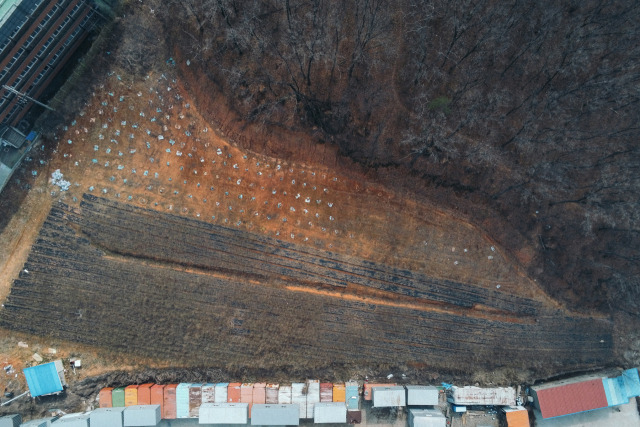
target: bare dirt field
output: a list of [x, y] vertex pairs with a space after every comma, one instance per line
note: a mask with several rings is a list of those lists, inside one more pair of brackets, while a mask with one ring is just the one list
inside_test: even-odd
[[[449, 213], [389, 191], [352, 171], [332, 169], [320, 163], [293, 163], [237, 148], [200, 115], [178, 80], [168, 72], [152, 74], [141, 80], [125, 79], [115, 70], [108, 72], [81, 113], [59, 133], [50, 161], [32, 166], [39, 174], [21, 207], [0, 236], [0, 243], [11, 250], [2, 253], [0, 292], [9, 297], [1, 314], [6, 353], [15, 350], [17, 330], [28, 340], [59, 347], [63, 355], [81, 351], [96, 365], [91, 375], [118, 367], [217, 366], [265, 368], [275, 372], [284, 366], [307, 369], [310, 374], [332, 365], [366, 367], [411, 366], [466, 372], [500, 367], [534, 369], [550, 373], [608, 365], [614, 356], [611, 321], [575, 315], [544, 294], [536, 283], [525, 276], [516, 261], [478, 228]], [[70, 185], [66, 191], [46, 180], [58, 168]], [[26, 357], [32, 350], [19, 350], [23, 362]]]

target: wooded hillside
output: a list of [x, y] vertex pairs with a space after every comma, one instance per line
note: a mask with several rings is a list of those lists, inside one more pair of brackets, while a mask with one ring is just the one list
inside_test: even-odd
[[[462, 213], [487, 229], [553, 294], [581, 308], [620, 309], [636, 314], [640, 295], [639, 262], [640, 254], [639, 160], [640, 86], [640, 4], [632, 1], [506, 2], [487, 1], [401, 0], [304, 1], [300, 0], [174, 0], [143, 7], [164, 23], [166, 39], [181, 68], [206, 75], [209, 86], [195, 89], [205, 97], [214, 92], [222, 94], [243, 123], [270, 132], [305, 132], [317, 142], [335, 144], [343, 155], [366, 168], [372, 176], [401, 191], [408, 191]], [[141, 20], [138, 31], [159, 33], [159, 29]], [[135, 46], [123, 46], [132, 51], [131, 64], [138, 66]], [[288, 152], [297, 151], [294, 142]]]

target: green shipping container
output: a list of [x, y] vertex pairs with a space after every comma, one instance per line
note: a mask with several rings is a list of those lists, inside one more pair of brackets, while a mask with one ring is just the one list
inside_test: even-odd
[[125, 388], [123, 387], [117, 387], [119, 388], [114, 388], [112, 392], [112, 406], [115, 407], [124, 407], [125, 405]]

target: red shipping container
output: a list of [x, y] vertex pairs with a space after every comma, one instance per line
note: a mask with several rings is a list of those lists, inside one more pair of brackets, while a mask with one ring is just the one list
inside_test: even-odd
[[138, 388], [138, 405], [149, 405], [151, 404], [150, 399], [151, 387], [155, 384], [151, 383], [147, 383], [140, 385]]
[[164, 387], [164, 405], [162, 418], [167, 419], [176, 419], [177, 415], [176, 400], [176, 389], [179, 384], [170, 384]]
[[241, 383], [230, 383], [227, 390], [228, 402], [235, 403], [239, 403], [241, 400]]
[[321, 383], [320, 386], [320, 402], [332, 402], [333, 400], [333, 384], [331, 383]]
[[150, 405], [160, 405], [161, 411], [161, 415], [165, 414], [164, 413], [164, 385], [154, 384], [150, 390]]
[[101, 389], [99, 393], [99, 407], [102, 408], [111, 408], [112, 406], [112, 393], [113, 387], [106, 387], [102, 389]]

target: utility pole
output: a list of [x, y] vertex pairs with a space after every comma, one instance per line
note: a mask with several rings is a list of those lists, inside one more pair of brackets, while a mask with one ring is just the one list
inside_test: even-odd
[[54, 109], [45, 104], [40, 102], [33, 98], [21, 92], [20, 92], [14, 88], [7, 85], [3, 85], [3, 88], [23, 98], [25, 98], [51, 111], [55, 111]]

